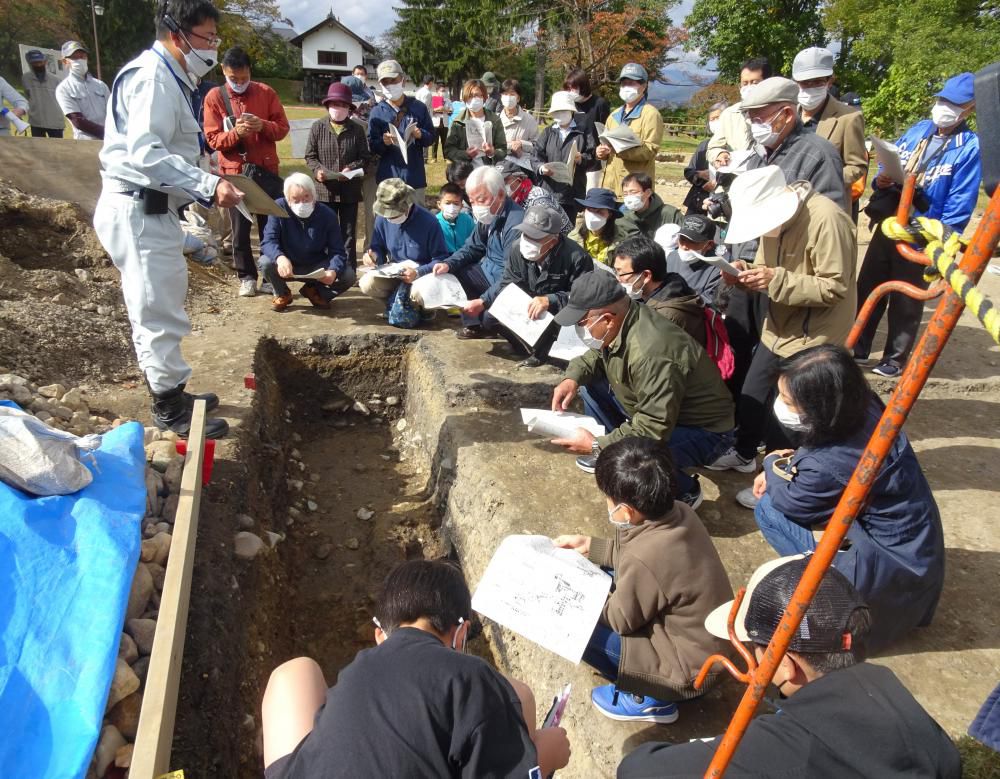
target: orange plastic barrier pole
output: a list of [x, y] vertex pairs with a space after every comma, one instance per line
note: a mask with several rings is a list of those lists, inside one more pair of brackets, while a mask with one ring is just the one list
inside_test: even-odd
[[[760, 664], [752, 671], [749, 685], [704, 775], [705, 779], [718, 779], [723, 776], [793, 637], [823, 577], [840, 547], [849, 528], [866, 501], [874, 480], [957, 323], [964, 308], [961, 298], [948, 286], [891, 396], [885, 411], [856, 468], [798, 585]], [[1000, 239], [1000, 186], [994, 192], [982, 221], [976, 231], [959, 265], [974, 284], [978, 281]], [[904, 225], [908, 220], [908, 212], [898, 219]]]

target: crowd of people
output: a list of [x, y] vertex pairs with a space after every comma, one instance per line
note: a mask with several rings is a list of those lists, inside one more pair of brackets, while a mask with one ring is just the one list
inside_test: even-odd
[[[458, 101], [430, 74], [408, 96], [405, 71], [394, 59], [379, 63], [372, 91], [364, 67], [330, 86], [305, 148], [306, 172], [281, 177], [276, 145], [290, 129], [276, 92], [252, 77], [252, 62], [239, 46], [219, 54], [218, 11], [208, 0], [166, 0], [157, 14], [157, 41], [116, 75], [112, 92], [88, 73], [86, 48], [72, 40], [61, 51], [71, 75], [56, 88], [32, 51], [16, 116], [29, 116], [33, 135], [56, 134], [65, 115], [79, 138], [100, 138], [104, 188], [95, 213], [96, 231], [118, 270], [156, 425], [187, 435], [195, 398], [217, 406], [217, 396], [186, 392], [191, 370], [181, 353], [187, 280], [178, 213], [191, 202], [228, 211], [240, 295], [270, 294], [275, 313], [295, 302], [290, 284], [315, 308], [328, 309], [353, 286], [381, 303], [390, 325], [418, 328], [432, 317], [410, 294], [419, 278], [453, 275], [465, 293], [457, 335], [460, 339], [507, 338], [527, 369], [546, 364], [562, 328], [571, 328], [586, 351], [570, 360], [550, 399], [553, 411], [567, 411], [577, 398], [605, 433], [584, 429], [557, 440], [606, 497], [612, 538], [566, 535], [553, 540], [609, 571], [615, 583], [583, 658], [608, 681], [590, 695], [597, 711], [613, 720], [670, 723], [714, 681], [695, 688], [694, 679], [708, 655], [727, 650], [725, 620], [732, 594], [726, 569], [696, 511], [703, 500], [698, 469], [746, 473], [747, 485], [738, 496], [779, 558], [756, 572], [737, 620], [737, 633], [760, 657], [883, 409], [862, 371], [874, 340], [877, 316], [850, 354], [843, 346], [860, 304], [874, 286], [890, 277], [925, 284], [876, 227], [899, 203], [900, 185], [880, 171], [865, 211], [876, 231], [858, 275], [857, 221], [869, 163], [862, 112], [835, 97], [834, 54], [818, 47], [798, 52], [788, 78], [773, 74], [766, 57], [749, 58], [741, 69], [739, 102], [709, 107], [706, 137], [684, 172], [691, 186], [680, 209], [656, 193], [656, 159], [665, 125], [648, 95], [650, 75], [634, 61], [620, 69], [616, 108], [596, 93], [585, 71], [570, 71], [541, 121], [522, 106], [522, 85], [489, 72], [464, 82]], [[462, 652], [475, 619], [463, 574], [446, 562], [404, 563], [390, 574], [375, 607], [375, 647], [361, 652], [329, 689], [317, 664], [304, 658], [282, 665], [272, 676], [262, 706], [267, 777], [338, 775], [548, 776], [570, 759], [565, 730], [537, 727], [533, 692]], [[778, 670], [781, 712], [754, 720], [736, 762], [746, 775], [843, 776], [959, 776], [956, 748], [890, 672], [863, 660], [931, 621], [944, 584], [944, 536], [936, 503], [910, 443], [900, 435]], [[899, 138], [902, 161], [921, 178], [916, 210], [961, 231], [971, 218], [981, 178], [977, 138], [966, 121], [975, 109], [971, 73], [949, 78], [929, 103], [929, 115]], [[675, 745], [648, 743], [623, 759], [619, 777], [689, 776], [705, 769], [714, 741]], [[895, 294], [888, 299], [890, 340], [874, 373], [892, 377], [904, 368], [920, 319], [921, 306]], [[498, 297], [513, 285], [528, 296], [528, 319], [550, 318], [542, 336], [529, 344], [490, 313]], [[250, 176], [288, 215], [255, 218], [261, 249], [255, 258], [241, 190], [221, 176], [230, 172]], [[426, 164], [448, 160], [447, 182], [429, 205]], [[628, 127], [633, 145], [615, 145], [606, 133]], [[207, 436], [225, 436], [225, 420], [210, 418]], [[218, 65], [225, 81], [214, 87], [204, 79]], [[391, 263], [402, 265], [395, 276], [372, 273]]]

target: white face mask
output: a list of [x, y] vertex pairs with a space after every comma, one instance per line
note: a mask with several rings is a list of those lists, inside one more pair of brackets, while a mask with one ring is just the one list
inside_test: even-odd
[[798, 104], [805, 110], [812, 110], [820, 106], [826, 98], [828, 92], [827, 87], [817, 87], [806, 89], [799, 89]]
[[70, 70], [72, 74], [83, 79], [85, 77], [88, 71], [88, 59], [77, 59], [75, 60], [71, 60], [70, 65]]
[[402, 84], [399, 83], [395, 84], [382, 84], [382, 92], [386, 99], [393, 102], [399, 100], [403, 95], [404, 90]]
[[939, 100], [933, 106], [931, 112], [931, 117], [933, 122], [938, 128], [947, 129], [955, 126], [959, 121], [960, 113], [956, 111], [954, 107]]
[[309, 202], [297, 203], [288, 203], [289, 208], [294, 215], [304, 220], [313, 214], [315, 208], [315, 204], [314, 200]]
[[560, 127], [564, 127], [568, 126], [573, 117], [573, 112], [568, 110], [551, 111], [550, 114], [554, 120]]
[[576, 333], [580, 340], [591, 350], [600, 350], [603, 346], [603, 339], [596, 338], [592, 333], [589, 326], [579, 324], [575, 326]]
[[504, 108], [511, 110], [515, 109], [518, 105], [519, 99], [517, 95], [505, 94], [501, 96], [501, 102]]
[[623, 200], [625, 209], [635, 212], [642, 209], [645, 205], [643, 196], [639, 194], [630, 194], [624, 196]]
[[614, 515], [626, 504], [620, 503], [608, 511], [608, 518], [610, 523], [618, 527], [626, 527], [630, 525], [630, 521], [618, 521], [614, 519]]
[[720, 129], [721, 125], [720, 120], [716, 119], [708, 122], [709, 131], [714, 135], [718, 133]]
[[203, 77], [218, 64], [218, 49], [197, 49], [193, 48], [184, 55], [186, 67], [188, 72], [199, 78]]
[[[641, 277], [631, 283], [620, 283], [627, 296], [632, 300], [640, 300], [642, 297], [642, 292], [645, 285]], [[636, 283], [638, 283], [640, 287], [635, 288]]]
[[756, 85], [746, 85], [740, 87], [740, 92], [741, 100], [746, 100], [749, 94], [749, 91]]
[[791, 431], [802, 432], [808, 430], [808, 426], [802, 420], [800, 415], [790, 409], [788, 405], [784, 402], [779, 394], [775, 399], [773, 406], [774, 413], [777, 420], [782, 426]]
[[626, 103], [634, 103], [638, 98], [640, 93], [638, 88], [633, 86], [622, 86], [619, 91], [619, 96], [622, 101]]
[[473, 113], [477, 113], [483, 110], [484, 106], [484, 102], [483, 98], [477, 96], [470, 99], [467, 105], [468, 109]]
[[452, 222], [456, 220], [461, 210], [461, 205], [455, 204], [444, 204], [441, 209], [445, 219]]
[[342, 106], [335, 106], [328, 109], [331, 120], [337, 123], [344, 123], [348, 117], [350, 109]]
[[683, 262], [690, 263], [701, 260], [704, 261], [706, 258], [702, 255], [692, 250], [683, 248], [678, 248], [677, 253], [679, 257]]
[[227, 77], [226, 80], [231, 90], [236, 94], [242, 94], [246, 92], [250, 84], [250, 79], [242, 83], [238, 83], [233, 81]]
[[765, 147], [769, 147], [776, 140], [778, 133], [774, 131], [771, 121], [766, 122], [752, 122], [751, 127], [751, 133], [755, 141], [759, 144]]
[[496, 218], [496, 214], [493, 213], [490, 206], [482, 205], [473, 205], [472, 208], [473, 216], [478, 223], [488, 226], [492, 224]]
[[601, 216], [601, 215], [589, 210], [585, 210], [584, 215], [584, 222], [587, 229], [592, 232], [598, 231], [604, 227], [608, 221], [607, 217]]
[[529, 262], [534, 262], [539, 260], [542, 255], [542, 248], [543, 242], [531, 239], [523, 235], [520, 238], [519, 247], [522, 258]]
[[569, 93], [572, 97], [575, 103], [581, 102], [585, 99], [583, 95], [580, 94], [578, 90], [569, 90]]
[[398, 216], [392, 217], [387, 217], [387, 221], [388, 221], [396, 225], [400, 225], [404, 223], [407, 219], [409, 215], [409, 211]]

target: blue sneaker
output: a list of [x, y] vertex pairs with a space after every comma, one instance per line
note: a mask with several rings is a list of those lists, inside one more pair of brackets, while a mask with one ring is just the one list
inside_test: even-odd
[[670, 724], [676, 722], [679, 716], [678, 707], [673, 703], [658, 701], [650, 697], [637, 696], [626, 692], [619, 692], [613, 683], [594, 688], [591, 696], [593, 704], [598, 711], [608, 718], [619, 721], [650, 722], [662, 724]]

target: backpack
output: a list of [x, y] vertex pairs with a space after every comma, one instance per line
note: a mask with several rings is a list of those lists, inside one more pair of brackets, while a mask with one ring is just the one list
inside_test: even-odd
[[723, 316], [713, 308], [705, 305], [704, 310], [706, 330], [706, 350], [709, 355], [719, 370], [723, 380], [728, 380], [733, 374], [735, 370], [735, 357], [728, 338]]

